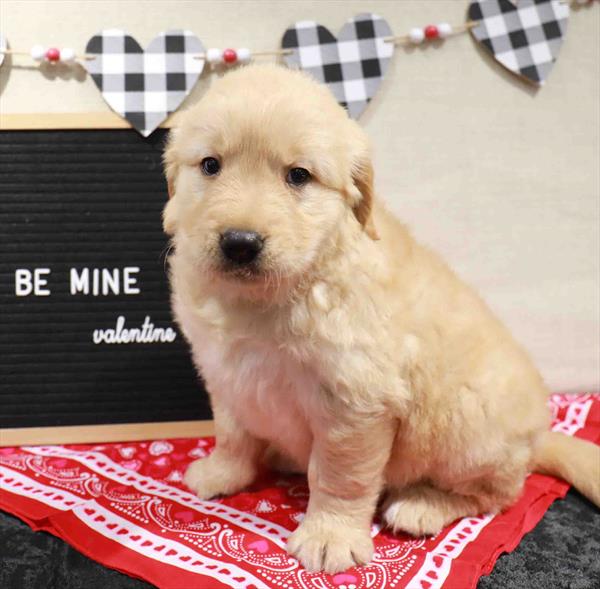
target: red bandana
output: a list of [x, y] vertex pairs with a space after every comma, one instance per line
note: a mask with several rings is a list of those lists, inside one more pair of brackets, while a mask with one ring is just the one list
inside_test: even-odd
[[[376, 556], [370, 565], [334, 575], [308, 573], [285, 551], [286, 539], [302, 519], [309, 493], [303, 477], [269, 477], [242, 494], [216, 501], [202, 501], [185, 489], [180, 481], [189, 461], [206, 456], [213, 448], [212, 438], [109, 444], [0, 448], [0, 507], [26, 521], [32, 528], [45, 530], [58, 536], [94, 560], [165, 589], [271, 588], [282, 589], [433, 589], [443, 587], [474, 588], [480, 576], [489, 573], [500, 553], [513, 550], [525, 533], [533, 528], [554, 500], [565, 495], [569, 485], [551, 477], [534, 474], [528, 478], [523, 494], [515, 505], [500, 515], [468, 518], [454, 522], [435, 537], [417, 539], [392, 534], [373, 525]], [[575, 396], [554, 395], [550, 401], [554, 416], [553, 429], [593, 441], [600, 442], [600, 394]]]

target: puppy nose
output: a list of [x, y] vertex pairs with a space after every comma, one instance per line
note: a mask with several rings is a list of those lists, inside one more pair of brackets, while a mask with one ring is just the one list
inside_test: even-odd
[[222, 233], [220, 237], [220, 247], [225, 257], [236, 264], [243, 265], [248, 264], [256, 259], [263, 247], [264, 241], [260, 234], [252, 231], [229, 229]]

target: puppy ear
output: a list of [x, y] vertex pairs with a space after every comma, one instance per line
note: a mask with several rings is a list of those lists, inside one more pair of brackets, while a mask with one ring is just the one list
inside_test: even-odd
[[362, 154], [354, 162], [352, 168], [352, 180], [353, 184], [352, 205], [353, 213], [369, 237], [374, 240], [380, 239], [374, 224], [372, 216], [372, 211], [374, 195], [374, 174], [372, 164], [368, 152]]

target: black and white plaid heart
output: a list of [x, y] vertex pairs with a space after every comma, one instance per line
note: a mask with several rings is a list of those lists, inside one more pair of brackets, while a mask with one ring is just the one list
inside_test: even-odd
[[496, 60], [509, 70], [539, 85], [543, 84], [557, 58], [566, 31], [569, 14], [569, 5], [558, 0], [519, 0], [516, 4], [509, 0], [478, 0], [470, 4], [467, 17], [472, 21], [481, 21], [479, 25], [470, 30], [474, 38], [490, 51]]
[[282, 41], [282, 49], [293, 49], [293, 53], [283, 57], [289, 67], [301, 69], [308, 72], [321, 82], [327, 84], [340, 104], [348, 109], [351, 118], [359, 117], [375, 94], [383, 79], [394, 51], [394, 44], [383, 40], [393, 35], [387, 22], [377, 14], [365, 13], [350, 19], [342, 28], [337, 40], [328, 29], [312, 21], [304, 21], [296, 23], [285, 32]]
[[203, 69], [205, 61], [193, 57], [206, 52], [200, 40], [190, 31], [174, 30], [161, 33], [151, 41], [144, 52], [135, 39], [120, 30], [112, 29], [103, 31], [91, 38], [86, 47], [86, 53], [95, 54], [97, 58], [85, 62], [85, 66], [108, 104], [145, 137], [153, 132], [168, 115], [177, 109], [195, 84]]

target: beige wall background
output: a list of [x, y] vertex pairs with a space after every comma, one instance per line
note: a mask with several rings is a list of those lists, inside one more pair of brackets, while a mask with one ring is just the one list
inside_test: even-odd
[[[377, 190], [395, 212], [410, 225], [418, 238], [440, 252], [465, 279], [475, 285], [531, 353], [553, 390], [600, 390], [600, 4], [572, 10], [567, 36], [557, 62], [545, 87], [538, 91], [512, 77], [480, 50], [468, 35], [448, 40], [439, 47], [398, 48], [383, 86], [360, 121], [373, 139]], [[34, 44], [71, 46], [82, 53], [89, 38], [104, 28], [123, 27], [144, 46], [159, 32], [171, 28], [190, 28], [207, 47], [248, 47], [254, 50], [276, 49], [285, 29], [296, 20], [313, 19], [337, 32], [348, 17], [368, 10], [386, 17], [396, 35], [404, 34], [411, 27], [446, 21], [455, 24], [464, 23], [468, 0], [334, 1], [277, 1], [1, 0], [0, 27], [13, 49], [28, 50]], [[0, 69], [0, 114], [43, 112], [104, 112], [109, 111], [91, 79], [80, 71], [71, 74], [50, 70], [43, 75], [27, 57], [15, 56]], [[187, 103], [198, 100], [215, 74], [205, 72]]]

